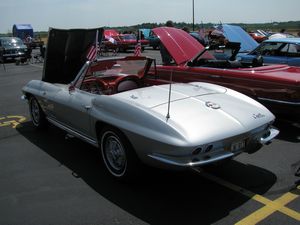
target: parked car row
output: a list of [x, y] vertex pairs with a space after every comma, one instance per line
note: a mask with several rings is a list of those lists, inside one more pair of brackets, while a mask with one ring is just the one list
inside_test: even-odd
[[140, 43], [143, 51], [146, 45], [147, 47], [149, 43], [148, 39], [143, 38], [131, 33], [129, 34], [121, 34], [117, 32], [118, 31], [111, 29], [113, 30], [106, 30], [104, 31], [103, 42], [104, 47], [108, 49], [119, 50], [117, 51], [125, 52], [130, 49], [134, 49], [138, 43]]
[[188, 82], [195, 81], [208, 82], [228, 87], [245, 94], [263, 104], [273, 112], [277, 114], [287, 114], [292, 117], [299, 117], [300, 113], [300, 67], [295, 67], [284, 65], [264, 65], [262, 59], [259, 55], [246, 62], [233, 60], [231, 58], [219, 60], [209, 53], [208, 48], [206, 48], [184, 31], [175, 28], [163, 27], [153, 29], [175, 62], [170, 65], [158, 65], [156, 69], [158, 78], [169, 80], [172, 74], [172, 81], [181, 82]]

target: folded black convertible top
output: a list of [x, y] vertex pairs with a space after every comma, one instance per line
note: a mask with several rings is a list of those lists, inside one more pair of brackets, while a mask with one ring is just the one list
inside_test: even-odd
[[61, 29], [49, 28], [48, 39], [44, 64], [44, 68], [42, 80], [47, 82], [54, 83], [61, 83], [66, 84], [71, 82], [75, 77], [81, 68], [87, 60], [86, 56], [91, 46], [96, 43], [96, 34], [98, 29], [98, 40], [101, 44], [103, 33], [103, 28], [88, 29]]

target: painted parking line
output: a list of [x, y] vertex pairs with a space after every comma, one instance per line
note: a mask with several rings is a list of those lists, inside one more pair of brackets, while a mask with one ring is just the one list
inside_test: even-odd
[[[261, 203], [265, 205], [260, 209], [238, 222], [237, 225], [245, 225], [256, 224], [270, 215], [277, 211], [278, 211], [300, 222], [300, 213], [296, 211], [286, 207], [285, 205], [299, 197], [299, 195], [288, 192], [279, 198], [273, 201], [266, 198], [260, 195], [254, 193], [250, 191], [231, 183], [213, 175], [194, 169], [197, 172], [203, 177], [237, 192], [251, 199]], [[299, 185], [296, 189], [300, 189]]]
[[12, 126], [10, 127], [15, 128], [19, 125], [19, 124], [27, 120], [26, 119], [24, 116], [13, 115], [9, 115], [11, 116], [0, 117], [0, 127]]
[[272, 201], [265, 206], [246, 217], [237, 223], [235, 224], [238, 225], [247, 225], [256, 224], [266, 218], [272, 214], [277, 211], [279, 211], [283, 213], [296, 220], [300, 221], [300, 215], [299, 213], [284, 206], [285, 205], [299, 197], [298, 195], [289, 192], [273, 201]]

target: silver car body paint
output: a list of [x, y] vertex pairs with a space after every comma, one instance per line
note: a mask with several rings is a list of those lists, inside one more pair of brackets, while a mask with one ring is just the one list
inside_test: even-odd
[[173, 168], [199, 166], [210, 163], [237, 155], [244, 151], [249, 151], [261, 144], [267, 143], [277, 135], [278, 131], [270, 126], [276, 117], [262, 105], [249, 97], [227, 88], [212, 84], [197, 82], [186, 84], [172, 84], [171, 90], [170, 113], [170, 119], [166, 117], [168, 108], [169, 84], [145, 87], [111, 95], [102, 95], [89, 93], [76, 88], [70, 92], [69, 85], [61, 84], [52, 84], [42, 81], [32, 80], [23, 89], [23, 93], [33, 95], [37, 98], [49, 121], [70, 133], [96, 146], [98, 145], [96, 123], [99, 122], [115, 126], [124, 133], [143, 162], [155, 166]]

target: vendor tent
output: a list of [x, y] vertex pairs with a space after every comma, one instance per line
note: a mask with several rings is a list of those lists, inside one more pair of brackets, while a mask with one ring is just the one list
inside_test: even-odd
[[32, 26], [29, 24], [14, 24], [13, 27], [13, 35], [14, 37], [18, 37], [23, 40], [28, 36], [33, 37], [33, 35], [34, 35]]

